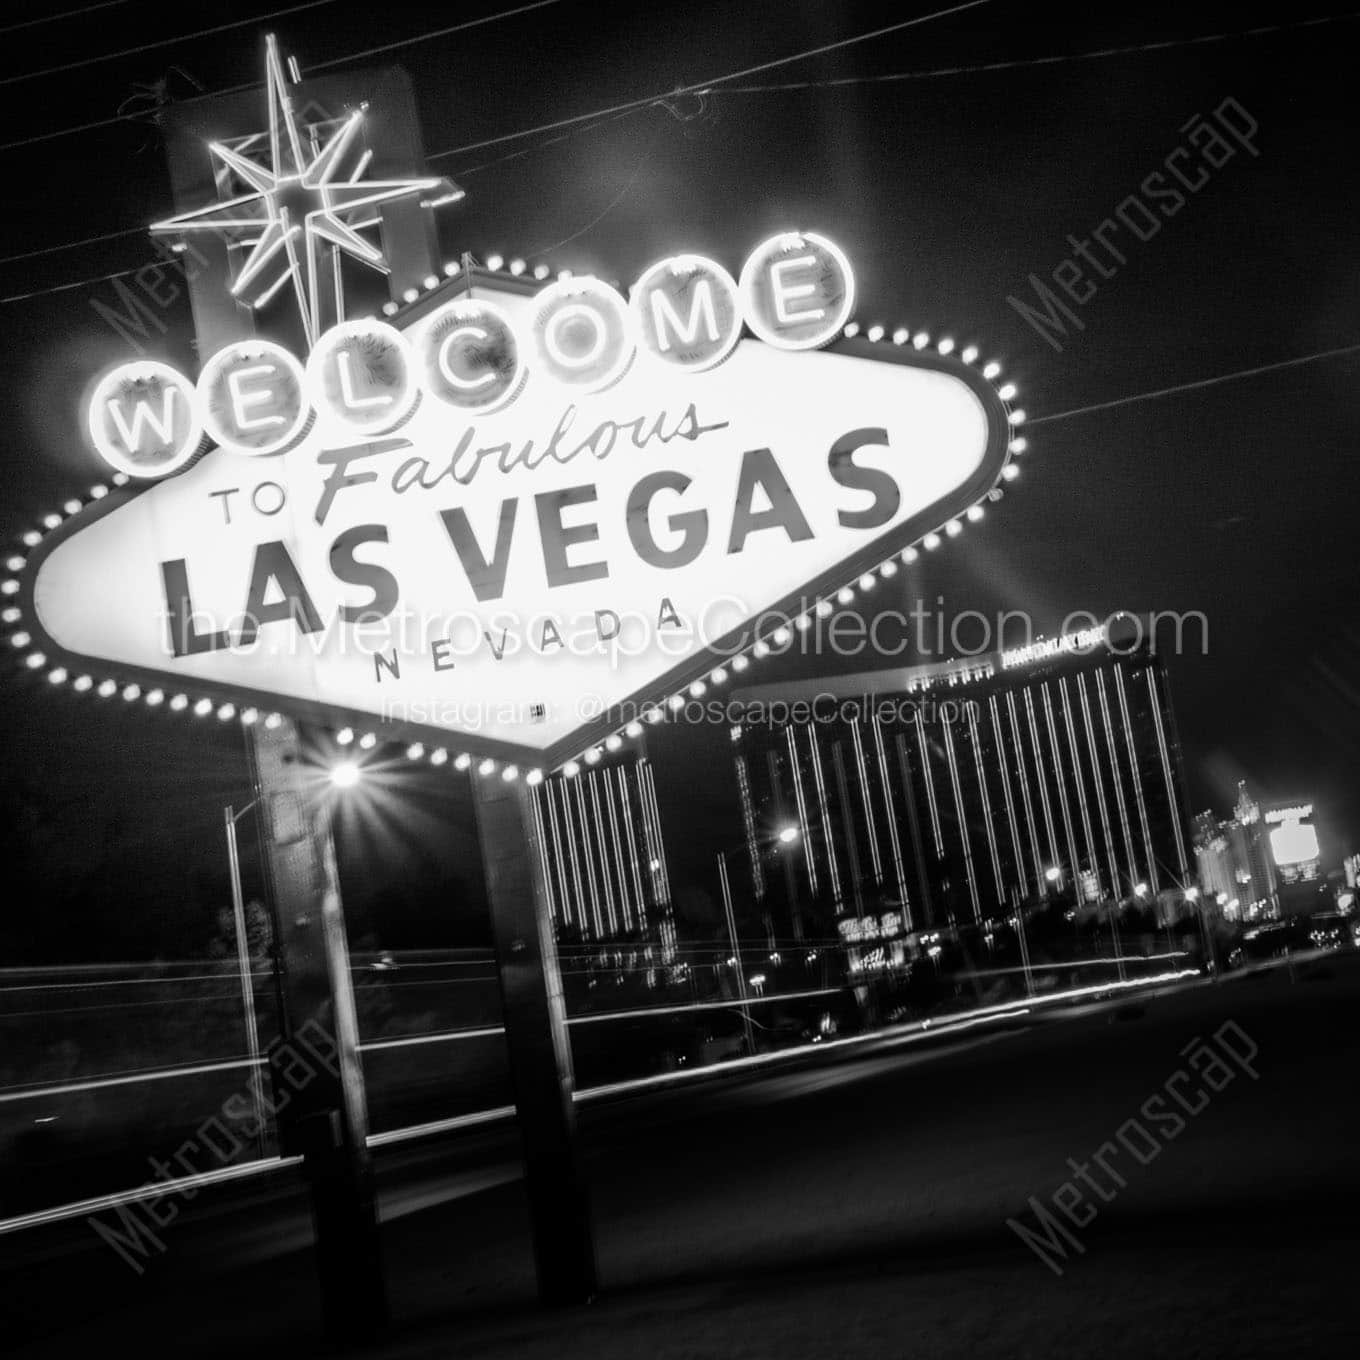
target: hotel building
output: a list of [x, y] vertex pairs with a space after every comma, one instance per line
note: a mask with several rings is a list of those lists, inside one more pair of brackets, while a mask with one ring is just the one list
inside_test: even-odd
[[555, 776], [534, 788], [532, 800], [537, 845], [553, 919], [559, 933], [585, 944], [627, 940], [659, 943], [663, 961], [669, 961], [676, 951], [670, 884], [652, 766], [647, 757], [637, 754], [585, 769], [570, 780]]
[[[733, 757], [743, 816], [751, 891], [758, 902], [781, 902], [795, 939], [809, 916], [891, 921], [894, 933], [980, 925], [1071, 888], [1079, 903], [1117, 901], [1185, 888], [1193, 871], [1185, 824], [1181, 762], [1164, 667], [1146, 646], [1116, 649], [1099, 629], [991, 655], [907, 669], [878, 671], [740, 691], [734, 696]], [[791, 823], [802, 833], [772, 856], [771, 835]]]

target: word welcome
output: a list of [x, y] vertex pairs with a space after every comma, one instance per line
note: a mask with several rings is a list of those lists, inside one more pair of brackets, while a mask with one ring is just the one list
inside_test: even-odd
[[534, 295], [528, 320], [515, 321], [497, 301], [467, 295], [445, 303], [414, 326], [414, 341], [388, 323], [370, 318], [343, 321], [320, 335], [305, 364], [279, 344], [258, 338], [232, 342], [209, 358], [196, 383], [161, 361], [141, 360], [119, 365], [98, 381], [87, 408], [87, 428], [95, 448], [114, 468], [136, 478], [157, 478], [176, 472], [196, 456], [205, 434], [221, 448], [251, 457], [283, 453], [312, 431], [352, 442], [377, 438], [402, 426], [423, 398], [465, 415], [499, 412], [536, 382], [573, 395], [601, 392], [620, 380], [639, 355], [663, 371], [694, 373], [713, 368], [730, 355], [746, 326], [759, 340], [786, 351], [818, 348], [837, 336], [854, 306], [855, 280], [848, 259], [834, 243], [813, 233], [783, 233], [756, 246], [735, 281], [723, 266], [703, 256], [683, 253], [654, 264], [641, 275], [626, 298], [612, 286], [591, 276], [563, 276]]

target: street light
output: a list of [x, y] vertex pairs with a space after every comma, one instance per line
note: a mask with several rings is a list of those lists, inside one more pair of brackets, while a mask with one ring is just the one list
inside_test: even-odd
[[[747, 994], [747, 983], [737, 934], [728, 863], [729, 851], [723, 850], [716, 854], [726, 923], [735, 971], [747, 1052], [754, 1054], [754, 1038]], [[786, 824], [777, 831], [773, 839], [778, 846], [788, 846], [799, 839], [802, 830], [795, 824]]]
[[362, 771], [357, 762], [351, 761], [342, 761], [330, 769], [329, 776], [331, 783], [337, 788], [342, 790], [355, 787], [361, 781]]
[[1060, 867], [1056, 866], [1051, 866], [1045, 869], [1044, 876], [1047, 882], [1052, 883], [1056, 883], [1062, 878], [1062, 872]]

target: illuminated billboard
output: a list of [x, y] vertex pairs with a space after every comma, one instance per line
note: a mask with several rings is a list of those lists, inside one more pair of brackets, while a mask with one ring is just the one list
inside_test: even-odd
[[1295, 803], [1266, 809], [1262, 818], [1269, 828], [1268, 837], [1273, 860], [1285, 884], [1316, 880], [1320, 874], [1320, 844], [1313, 821], [1313, 805], [1309, 803]]

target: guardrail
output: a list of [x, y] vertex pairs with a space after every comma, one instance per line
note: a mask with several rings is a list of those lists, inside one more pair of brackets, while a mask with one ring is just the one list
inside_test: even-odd
[[[747, 1072], [873, 1044], [887, 1046], [933, 1038], [986, 1024], [998, 1024], [1065, 1003], [1152, 987], [1164, 988], [1200, 976], [1198, 969], [1184, 967], [1133, 979], [1107, 981], [930, 1018], [889, 1025], [854, 1035], [819, 1040], [693, 1067], [580, 1089], [574, 1098], [581, 1103]], [[297, 1164], [299, 1158], [259, 1158], [206, 1172], [76, 1201], [0, 1220], [0, 1236], [92, 1214], [152, 1197], [269, 1174]], [[367, 1145], [379, 1149], [513, 1118], [514, 1106], [503, 1105], [371, 1134]], [[248, 1069], [258, 1064], [244, 1058], [186, 1069], [161, 1069], [140, 1073], [127, 1073], [64, 1086], [0, 1093], [0, 1102], [67, 1091], [220, 1071]], [[362, 1051], [484, 1037], [504, 1033], [500, 1025], [375, 1041], [360, 1045]], [[569, 1025], [641, 1018], [687, 1010], [740, 1009], [739, 1003], [719, 1002], [677, 1007], [638, 1008], [569, 1018]], [[753, 1004], [812, 998], [846, 990], [837, 988], [751, 999]]]

